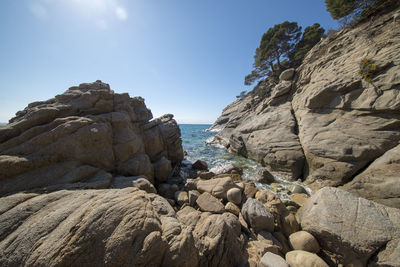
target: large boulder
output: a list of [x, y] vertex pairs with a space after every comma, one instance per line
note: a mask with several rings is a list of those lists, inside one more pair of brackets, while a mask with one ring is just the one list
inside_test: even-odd
[[218, 198], [222, 198], [226, 199], [228, 190], [232, 188], [236, 188], [237, 187], [230, 177], [225, 177], [223, 178], [216, 178], [208, 180], [199, 180], [197, 183], [197, 187], [198, 191], [203, 192], [207, 192]]
[[46, 101], [35, 102], [28, 105], [23, 111], [19, 111], [7, 126], [0, 126], [0, 195], [26, 190], [34, 190], [46, 187], [46, 191], [64, 188], [106, 188], [110, 186], [112, 174], [116, 176], [135, 176], [144, 175], [149, 181], [153, 182], [154, 178], [164, 180], [171, 170], [170, 164], [178, 164], [183, 158], [179, 127], [170, 114], [151, 121], [152, 117], [151, 111], [145, 106], [143, 98], [138, 97], [130, 98], [128, 94], [118, 94], [111, 90], [109, 85], [100, 81], [72, 87], [64, 93]]
[[267, 209], [264, 205], [255, 199], [249, 197], [243, 206], [241, 212], [245, 220], [249, 223], [250, 227], [254, 229], [255, 233], [260, 231], [265, 230], [269, 232], [273, 232], [274, 228], [274, 217]]
[[245, 245], [245, 240], [243, 235], [241, 232], [241, 226], [236, 216], [230, 213], [216, 214], [202, 213], [188, 206], [177, 213], [180, 222], [181, 222], [188, 227], [193, 235], [195, 246], [198, 249], [199, 257], [197, 258], [198, 262], [193, 266], [237, 266], [246, 260], [243, 252]]
[[391, 207], [400, 208], [400, 144], [384, 154], [376, 160], [366, 169], [358, 175], [350, 182], [344, 185], [343, 189], [356, 194], [362, 197]]
[[[384, 246], [400, 238], [400, 210], [387, 207], [365, 199], [357, 197], [347, 192], [337, 188], [326, 187], [315, 193], [299, 210], [298, 215], [302, 229], [312, 234], [318, 241], [322, 249], [326, 250], [335, 255], [336, 260], [343, 264], [366, 264], [373, 254], [381, 255], [381, 262], [386, 257], [393, 257], [396, 253], [396, 246]], [[397, 262], [394, 266], [399, 266], [400, 262], [398, 257]]]
[[123, 189], [59, 191], [48, 194], [29, 194], [19, 193], [6, 197], [0, 198], [1, 213], [0, 218], [0, 248], [2, 252], [0, 259], [0, 266], [53, 266], [57, 265], [68, 266], [74, 265], [85, 266], [122, 265], [129, 266], [168, 265], [197, 266], [198, 253], [191, 233], [178, 220], [174, 211], [166, 200], [154, 194], [149, 194], [132, 187]]

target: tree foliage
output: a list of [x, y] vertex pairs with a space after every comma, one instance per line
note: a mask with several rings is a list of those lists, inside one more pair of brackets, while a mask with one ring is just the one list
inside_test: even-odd
[[306, 27], [303, 34], [301, 39], [296, 45], [293, 52], [290, 57], [291, 60], [297, 63], [301, 63], [303, 59], [309, 50], [315, 46], [321, 39], [324, 34], [325, 30], [317, 23], [316, 23], [311, 26]]
[[280, 71], [282, 69], [281, 60], [288, 57], [293, 50], [299, 39], [301, 35], [301, 27], [297, 26], [297, 22], [290, 22], [286, 21], [282, 23], [275, 25], [271, 28], [265, 33], [263, 35], [259, 46], [256, 50], [255, 59], [255, 66], [262, 69], [270, 68], [273, 72], [275, 70], [272, 63], [276, 62]]
[[390, 0], [325, 0], [326, 8], [331, 15], [332, 19], [339, 20], [343, 25], [343, 22], [347, 22], [361, 19], [369, 14], [374, 12], [375, 8], [380, 7], [392, 5], [396, 5], [396, 1]]
[[[300, 63], [306, 54], [320, 39], [324, 33], [324, 29], [317, 23], [311, 26], [307, 27], [303, 35], [302, 34], [301, 27], [295, 22], [290, 22], [286, 21], [280, 24], [277, 24], [267, 30], [262, 36], [259, 47], [257, 47], [254, 57], [253, 71], [245, 77], [245, 85], [251, 85], [256, 81], [266, 76], [273, 77], [278, 77], [279, 75], [284, 69]], [[298, 40], [302, 37], [300, 41]]]
[[238, 96], [235, 97], [238, 99], [243, 99], [246, 95], [246, 91], [242, 91]]

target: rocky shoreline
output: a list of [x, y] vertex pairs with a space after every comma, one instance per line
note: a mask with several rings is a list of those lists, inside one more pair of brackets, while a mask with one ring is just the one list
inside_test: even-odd
[[[291, 188], [291, 200], [281, 200], [278, 195], [268, 190], [258, 190], [253, 181], [243, 181], [241, 169], [234, 166], [220, 166], [209, 170], [206, 162], [184, 163], [179, 128], [171, 114], [152, 120], [151, 111], [145, 106], [142, 97], [130, 98], [128, 94], [116, 94], [102, 81], [76, 86], [50, 100], [30, 104], [5, 126], [0, 127], [0, 266], [228, 266], [337, 266], [341, 264], [348, 266], [399, 266], [400, 211], [352, 195], [341, 189], [326, 187], [316, 192], [310, 197], [300, 188]], [[271, 174], [264, 169], [258, 178], [260, 182], [271, 182]], [[178, 174], [185, 168], [192, 178], [185, 178]]]

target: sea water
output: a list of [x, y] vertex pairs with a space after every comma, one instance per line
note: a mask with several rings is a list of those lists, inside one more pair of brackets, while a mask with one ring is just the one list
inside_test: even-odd
[[243, 170], [243, 178], [247, 180], [253, 176], [261, 166], [260, 164], [256, 162], [235, 154], [227, 152], [226, 148], [206, 145], [206, 140], [210, 138], [216, 134], [216, 132], [206, 131], [212, 126], [207, 124], [180, 124], [179, 126], [181, 130], [182, 142], [183, 149], [187, 152], [186, 159], [192, 162], [199, 160], [206, 161], [210, 169], [218, 165], [231, 164], [241, 167]]
[[[221, 147], [206, 145], [206, 140], [214, 136], [218, 132], [206, 131], [212, 126], [208, 124], [178, 124], [181, 130], [182, 144], [184, 150], [187, 154], [186, 159], [193, 163], [197, 160], [201, 160], [206, 161], [210, 169], [218, 165], [231, 164], [241, 167], [243, 170], [243, 180], [253, 180], [252, 178], [262, 166], [258, 163], [252, 160], [248, 159], [236, 154], [230, 153], [223, 147]], [[274, 175], [276, 182], [282, 185], [283, 188], [287, 188], [291, 184], [297, 184], [303, 186], [310, 195], [312, 191], [303, 184], [299, 182], [290, 182], [278, 176]], [[273, 190], [268, 184], [254, 183], [260, 189], [266, 189]], [[282, 199], [289, 199], [288, 195], [284, 193], [278, 193]]]

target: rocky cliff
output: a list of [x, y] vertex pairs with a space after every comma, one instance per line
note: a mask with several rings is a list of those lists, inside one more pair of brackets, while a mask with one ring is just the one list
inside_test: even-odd
[[[226, 146], [230, 151], [238, 153], [262, 163], [271, 171], [288, 179], [302, 179], [314, 190], [327, 186], [341, 186], [348, 191], [389, 206], [400, 208], [399, 162], [400, 118], [400, 33], [399, 22], [392, 19], [395, 12], [373, 17], [354, 28], [347, 28], [322, 39], [308, 54], [299, 68], [282, 73], [278, 84], [274, 84], [269, 81], [260, 82], [245, 98], [236, 101], [226, 107], [211, 129], [221, 129], [212, 142]], [[372, 60], [377, 67], [370, 82], [365, 81], [359, 73], [360, 63], [365, 58]]]

